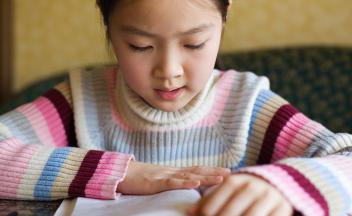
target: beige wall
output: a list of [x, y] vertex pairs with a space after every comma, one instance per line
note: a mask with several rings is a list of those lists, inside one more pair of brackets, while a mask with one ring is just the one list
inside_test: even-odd
[[224, 38], [223, 51], [256, 49], [261, 48], [268, 48], [284, 46], [306, 45], [319, 44], [348, 46], [352, 47], [352, 0], [233, 0], [234, 4], [230, 16], [231, 16], [227, 27], [227, 31]]
[[[19, 90], [36, 80], [53, 75], [55, 72], [72, 67], [112, 61], [108, 56], [105, 45], [104, 33], [100, 22], [100, 18], [94, 0], [15, 0], [15, 57], [14, 61], [15, 75], [14, 90]], [[222, 48], [223, 52], [283, 46], [323, 44], [332, 44], [352, 47], [352, 0], [235, 0], [230, 16], [226, 31]]]
[[30, 83], [41, 78], [50, 76], [57, 72], [71, 67], [109, 61], [109, 58], [106, 51], [104, 31], [100, 22], [100, 18], [94, 0], [15, 0], [15, 82], [14, 84], [15, 90], [21, 89]]

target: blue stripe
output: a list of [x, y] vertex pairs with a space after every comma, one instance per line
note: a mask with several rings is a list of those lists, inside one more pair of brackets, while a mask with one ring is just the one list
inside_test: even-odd
[[[271, 99], [277, 95], [270, 90], [261, 90], [256, 99], [253, 109], [251, 117], [249, 129], [248, 133], [248, 137], [250, 137], [252, 134], [253, 127], [257, 117], [257, 115], [261, 110], [264, 104]], [[247, 158], [246, 156], [248, 155], [248, 149], [247, 147], [245, 155], [236, 167], [232, 168], [235, 169], [235, 170], [243, 167], [246, 166], [245, 162]]]
[[17, 138], [21, 140], [27, 141], [23, 144], [31, 143], [35, 143], [39, 144], [41, 142], [40, 141], [35, 132], [31, 124], [27, 118], [21, 112], [16, 109], [16, 110], [11, 111], [0, 117], [0, 123], [4, 124], [10, 131], [12, 136]]
[[46, 164], [45, 165], [40, 177], [35, 187], [33, 196], [38, 199], [46, 199], [50, 198], [52, 186], [62, 166], [68, 155], [71, 151], [71, 148], [56, 148], [51, 154]]
[[253, 112], [251, 116], [250, 126], [249, 131], [249, 137], [252, 133], [252, 131], [254, 123], [257, 117], [257, 115], [261, 110], [264, 104], [264, 102], [268, 102], [270, 100], [275, 96], [276, 96], [272, 91], [266, 90], [262, 90], [258, 96], [258, 98], [257, 98], [253, 108]]
[[81, 87], [84, 107], [84, 116], [86, 123], [87, 129], [87, 133], [92, 143], [94, 143], [97, 148], [102, 150], [106, 148], [105, 143], [100, 141], [105, 139], [101, 136], [103, 136], [101, 122], [107, 121], [106, 117], [109, 118], [112, 116], [110, 108], [110, 100], [107, 87], [104, 76], [104, 72], [97, 70], [92, 71], [81, 71], [79, 75], [82, 83]]

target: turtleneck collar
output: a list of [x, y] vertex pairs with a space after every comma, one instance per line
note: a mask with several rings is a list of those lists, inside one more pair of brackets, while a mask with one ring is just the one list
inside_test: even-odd
[[211, 108], [215, 94], [215, 90], [214, 86], [219, 75], [219, 71], [214, 70], [205, 86], [205, 88], [197, 95], [184, 107], [174, 112], [168, 112], [156, 109], [147, 103], [126, 84], [121, 74], [117, 70], [117, 81], [115, 94], [117, 98], [117, 106], [121, 115], [128, 124], [138, 127], [142, 126], [145, 124], [152, 126], [165, 126], [167, 125], [172, 126], [188, 124], [195, 123], [207, 114]]

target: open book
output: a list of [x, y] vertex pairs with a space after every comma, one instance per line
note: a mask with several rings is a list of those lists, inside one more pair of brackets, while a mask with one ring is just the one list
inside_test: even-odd
[[190, 206], [198, 201], [202, 197], [199, 191], [190, 189], [192, 190], [175, 190], [167, 191], [152, 195], [122, 195], [115, 200], [103, 200], [84, 198], [81, 197], [69, 200], [64, 200], [55, 214], [55, 216], [71, 216], [94, 215], [96, 216], [101, 215], [108, 216], [112, 215], [145, 216], [186, 216], [186, 211]]

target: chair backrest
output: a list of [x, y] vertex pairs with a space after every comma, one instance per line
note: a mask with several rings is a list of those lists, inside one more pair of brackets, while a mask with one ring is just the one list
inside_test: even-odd
[[57, 84], [64, 81], [64, 80], [68, 79], [67, 73], [63, 72], [63, 74], [53, 77], [42, 80], [39, 81], [31, 85], [15, 95], [7, 102], [3, 104], [1, 104], [0, 109], [0, 115], [13, 109], [25, 103], [32, 101], [38, 97]]
[[270, 79], [271, 85], [271, 89], [283, 97], [309, 117], [321, 123], [334, 132], [352, 132], [352, 48], [312, 47], [303, 47], [299, 48], [295, 48], [277, 49], [236, 53], [224, 54], [220, 57], [223, 69], [233, 68], [240, 71], [252, 71], [259, 75], [265, 75]]

